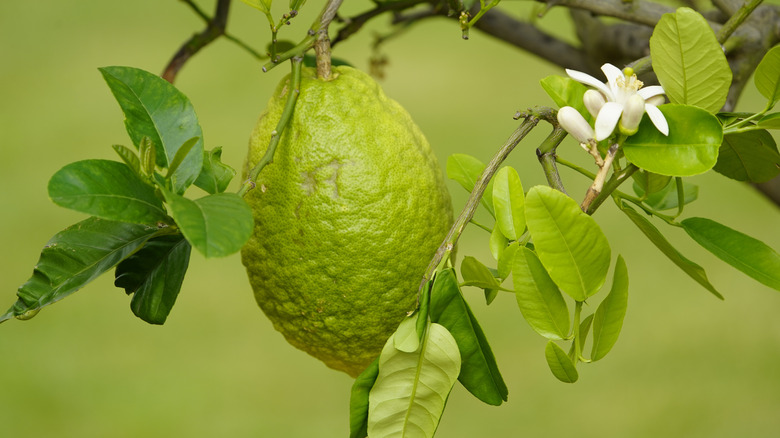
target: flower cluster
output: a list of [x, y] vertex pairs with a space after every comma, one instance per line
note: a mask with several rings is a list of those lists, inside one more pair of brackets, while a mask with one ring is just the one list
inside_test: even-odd
[[584, 94], [583, 99], [586, 108], [595, 119], [595, 124], [593, 128], [574, 107], [563, 107], [558, 112], [558, 120], [562, 127], [581, 143], [588, 143], [593, 140], [600, 141], [610, 137], [617, 126], [620, 133], [627, 136], [635, 134], [643, 116], [646, 112], [654, 125], [663, 135], [668, 135], [668, 124], [663, 114], [656, 106], [664, 102], [664, 89], [658, 85], [642, 88], [643, 83], [638, 80], [632, 69], [628, 68], [623, 71], [610, 64], [604, 64], [601, 68], [607, 78], [607, 83], [603, 83], [597, 79], [585, 73], [569, 69], [565, 70], [571, 78], [596, 89], [590, 89]]

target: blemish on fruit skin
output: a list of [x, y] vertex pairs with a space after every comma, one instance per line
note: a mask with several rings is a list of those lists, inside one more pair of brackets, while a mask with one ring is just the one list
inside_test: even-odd
[[337, 200], [340, 196], [338, 184], [339, 173], [344, 164], [340, 162], [336, 157], [326, 164], [316, 166], [312, 170], [301, 172], [301, 179], [302, 177], [301, 187], [306, 196], [311, 196], [318, 190], [321, 183], [325, 183], [332, 187], [330, 197]]

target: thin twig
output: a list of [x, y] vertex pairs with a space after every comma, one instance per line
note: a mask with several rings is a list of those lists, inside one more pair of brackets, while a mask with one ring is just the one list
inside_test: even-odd
[[433, 257], [428, 266], [418, 289], [418, 294], [432, 277], [441, 263], [449, 257], [463, 231], [474, 215], [479, 205], [484, 192], [493, 176], [503, 162], [516, 146], [538, 123], [540, 119], [536, 117], [527, 117], [512, 134], [492, 158], [476, 182], [466, 204], [450, 229], [447, 235]]
[[194, 35], [188, 40], [183, 45], [176, 53], [169, 62], [161, 76], [168, 81], [173, 83], [178, 73], [188, 61], [193, 56], [205, 47], [217, 39], [222, 36], [234, 43], [248, 52], [254, 57], [259, 60], [266, 58], [257, 51], [239, 39], [227, 33], [226, 29], [231, 0], [220, 0], [216, 3], [214, 18], [210, 17], [195, 3], [191, 0], [181, 0], [188, 6], [201, 18], [206, 22], [206, 28], [202, 31]]
[[274, 131], [272, 131], [268, 147], [264, 155], [251, 170], [248, 175], [246, 180], [238, 192], [239, 196], [243, 196], [255, 187], [257, 178], [259, 174], [265, 166], [272, 162], [279, 142], [284, 131], [293, 115], [296, 102], [300, 91], [301, 77], [302, 57], [294, 57], [291, 62], [291, 72], [288, 90], [289, 93], [281, 116]]
[[736, 13], [732, 15], [726, 23], [719, 30], [716, 35], [717, 41], [723, 45], [734, 32], [763, 1], [764, 0], [751, 0], [743, 5]]

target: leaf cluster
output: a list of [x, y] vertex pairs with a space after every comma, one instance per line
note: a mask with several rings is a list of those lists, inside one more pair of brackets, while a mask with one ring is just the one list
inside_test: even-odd
[[[132, 294], [131, 309], [136, 316], [152, 324], [163, 324], [178, 296], [189, 262], [192, 246], [206, 257], [221, 257], [237, 252], [252, 233], [253, 221], [250, 209], [237, 194], [224, 193], [236, 172], [221, 161], [221, 149], [204, 150], [202, 131], [191, 103], [187, 97], [160, 77], [136, 68], [108, 67], [99, 69], [125, 115], [125, 126], [134, 146], [113, 145], [121, 161], [90, 159], [68, 164], [53, 175], [48, 184], [49, 197], [59, 205], [91, 216], [57, 234], [44, 247], [31, 278], [18, 289], [18, 301], [0, 318], [0, 322], [15, 317], [23, 319], [35, 314], [42, 308], [72, 294], [103, 273], [115, 268], [115, 285]], [[207, 195], [193, 200], [182, 196], [191, 185], [202, 189]]]

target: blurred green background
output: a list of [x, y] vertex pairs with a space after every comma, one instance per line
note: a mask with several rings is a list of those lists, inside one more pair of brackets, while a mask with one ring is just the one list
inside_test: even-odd
[[[288, 345], [257, 308], [238, 257], [207, 260], [195, 252], [181, 295], [165, 327], [146, 325], [129, 312], [129, 298], [106, 276], [27, 322], [9, 321], [0, 328], [0, 436], [29, 437], [345, 437], [348, 433], [348, 398], [352, 380]], [[504, 294], [487, 308], [478, 289], [464, 290], [492, 344], [510, 392], [509, 403], [497, 408], [481, 404], [459, 386], [452, 392], [437, 437], [775, 437], [780, 427], [780, 294], [740, 274], [693, 244], [681, 231], [656, 224], [690, 258], [702, 264], [727, 301], [717, 300], [656, 251], [610, 203], [596, 214], [616, 254], [626, 257], [631, 281], [629, 308], [622, 336], [611, 354], [600, 363], [580, 366], [581, 380], [572, 386], [557, 382], [546, 367], [543, 354], [545, 342], [521, 319], [512, 295]], [[129, 144], [120, 110], [96, 69], [106, 65], [128, 65], [159, 73], [184, 40], [203, 24], [182, 2], [171, 0], [136, 0], [128, 3], [85, 0], [78, 2], [0, 2], [0, 200], [0, 306], [12, 305], [17, 287], [29, 278], [41, 247], [56, 232], [84, 216], [54, 206], [45, 195], [48, 178], [66, 163], [87, 158], [115, 158], [110, 144]], [[451, 153], [469, 153], [486, 161], [518, 123], [511, 118], [516, 110], [550, 102], [538, 85], [539, 78], [562, 71], [477, 32], [464, 42], [455, 23], [436, 18], [414, 27], [382, 48], [389, 60], [382, 86], [412, 114], [436, 150], [442, 166]], [[262, 74], [258, 63], [232, 43], [223, 39], [196, 56], [181, 73], [176, 85], [193, 101], [203, 127], [207, 147], [223, 146], [225, 162], [240, 168], [250, 130], [287, 66]], [[686, 215], [711, 217], [780, 248], [780, 212], [750, 188], [713, 173], [692, 179], [701, 185], [700, 200], [686, 209]], [[230, 31], [259, 48], [269, 39], [262, 15], [236, 0], [232, 10]], [[541, 127], [509, 157], [527, 188], [544, 181], [533, 150], [547, 130]], [[336, 48], [335, 55], [367, 70], [373, 30], [387, 29], [382, 21]], [[491, 262], [485, 232], [470, 226], [458, 252]], [[309, 0], [297, 25], [281, 35], [297, 41], [321, 2]], [[550, 30], [567, 26], [566, 14], [554, 11], [538, 23]], [[591, 163], [574, 143], [566, 142], [559, 152], [590, 167]], [[571, 193], [584, 193], [585, 182], [573, 172], [561, 169]], [[762, 105], [751, 83], [739, 108], [758, 109]], [[527, 18], [530, 8], [527, 2], [504, 2], [508, 11]], [[450, 183], [456, 212], [463, 206], [467, 193]], [[367, 8], [371, 2], [351, 0], [345, 7], [348, 12]], [[210, 13], [214, 2], [201, 2]]]

